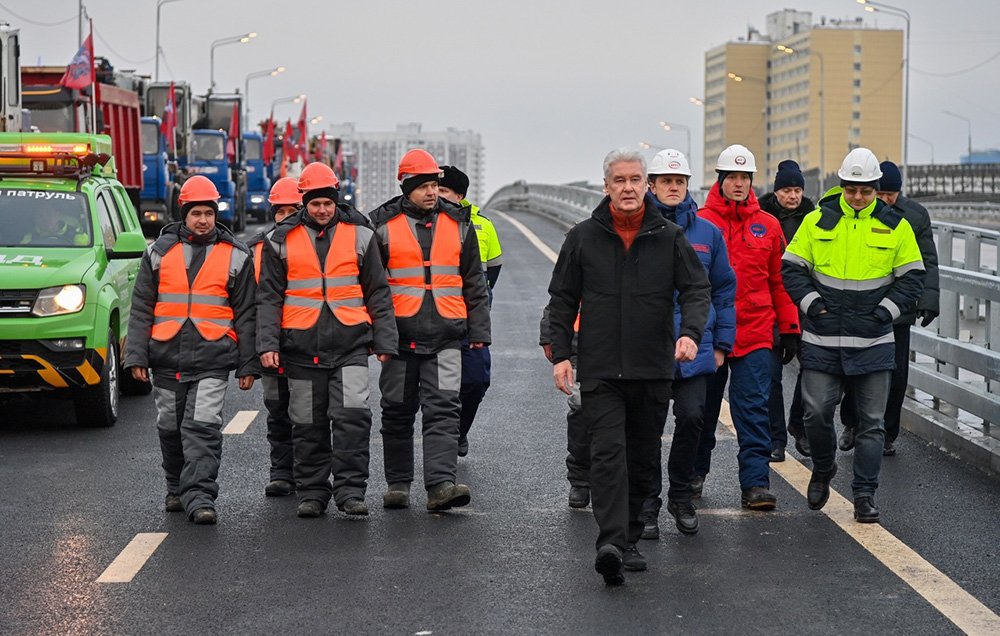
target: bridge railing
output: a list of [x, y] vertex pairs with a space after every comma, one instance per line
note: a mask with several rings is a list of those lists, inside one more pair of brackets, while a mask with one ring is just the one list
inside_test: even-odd
[[[950, 223], [935, 223], [940, 262], [941, 314], [933, 325], [937, 332], [915, 327], [911, 339], [911, 388], [925, 392], [933, 397], [935, 409], [974, 427], [979, 434], [1000, 436], [1000, 426], [990, 426], [1000, 422], [1000, 340], [1000, 279], [997, 275], [997, 259], [998, 232]], [[588, 217], [603, 195], [599, 192], [578, 187], [518, 182], [499, 189], [485, 207], [537, 213], [570, 226]], [[932, 358], [932, 363], [918, 362], [915, 353]]]

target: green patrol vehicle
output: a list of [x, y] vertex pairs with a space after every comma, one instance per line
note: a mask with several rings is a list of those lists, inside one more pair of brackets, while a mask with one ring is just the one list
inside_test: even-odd
[[111, 426], [117, 421], [119, 393], [147, 393], [151, 387], [122, 373], [120, 353], [125, 339], [133, 286], [146, 244], [134, 206], [116, 175], [110, 136], [68, 133], [0, 133], [0, 400], [12, 393], [43, 391], [73, 399], [78, 423], [88, 426]]

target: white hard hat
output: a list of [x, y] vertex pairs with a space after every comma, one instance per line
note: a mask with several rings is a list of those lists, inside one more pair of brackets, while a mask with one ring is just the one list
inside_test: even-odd
[[675, 149], [664, 149], [656, 154], [652, 160], [648, 172], [649, 175], [679, 175], [691, 177], [692, 173], [687, 159], [683, 153]]
[[739, 144], [735, 144], [725, 148], [720, 154], [715, 169], [716, 171], [753, 173], [757, 172], [755, 158], [752, 152], [744, 146]]
[[864, 183], [876, 181], [883, 177], [878, 160], [872, 151], [866, 148], [860, 147], [850, 151], [845, 158], [838, 172], [838, 176], [844, 181]]

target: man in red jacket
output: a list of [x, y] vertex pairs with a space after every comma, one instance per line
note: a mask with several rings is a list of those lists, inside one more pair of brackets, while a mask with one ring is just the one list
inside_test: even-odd
[[727, 378], [731, 375], [729, 394], [731, 413], [739, 444], [739, 475], [742, 507], [755, 510], [773, 510], [777, 499], [769, 490], [769, 462], [771, 451], [768, 404], [771, 372], [771, 350], [774, 345], [774, 327], [777, 322], [783, 357], [794, 357], [799, 331], [798, 311], [783, 287], [781, 261], [785, 243], [780, 224], [773, 216], [761, 210], [751, 187], [756, 168], [754, 155], [743, 145], [731, 145], [720, 154], [716, 167], [718, 182], [713, 185], [699, 215], [721, 229], [737, 279], [736, 306], [736, 337], [732, 352], [709, 382], [702, 435], [695, 466], [696, 478], [693, 488], [699, 495], [710, 466], [711, 452], [715, 445], [715, 431]]

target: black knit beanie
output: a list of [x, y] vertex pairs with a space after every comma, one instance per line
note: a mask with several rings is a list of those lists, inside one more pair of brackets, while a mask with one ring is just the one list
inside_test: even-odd
[[433, 173], [431, 174], [423, 174], [413, 175], [405, 179], [401, 182], [400, 187], [405, 197], [407, 197], [417, 188], [424, 183], [431, 181], [438, 181], [440, 184], [440, 178], [438, 173]]
[[192, 201], [182, 204], [181, 213], [182, 220], [186, 219], [187, 214], [193, 207], [200, 206], [209, 206], [218, 214], [219, 209], [218, 202], [211, 200], [205, 201]]
[[453, 166], [441, 166], [443, 176], [440, 181], [440, 185], [464, 196], [468, 193], [470, 183], [470, 179], [464, 172]]
[[772, 190], [777, 191], [786, 187], [796, 187], [805, 188], [804, 176], [798, 164], [793, 160], [784, 160], [779, 163]]
[[302, 194], [302, 204], [304, 208], [307, 205], [309, 201], [319, 198], [329, 198], [336, 204], [339, 200], [339, 192], [336, 188], [330, 187], [325, 187], [306, 191]]

